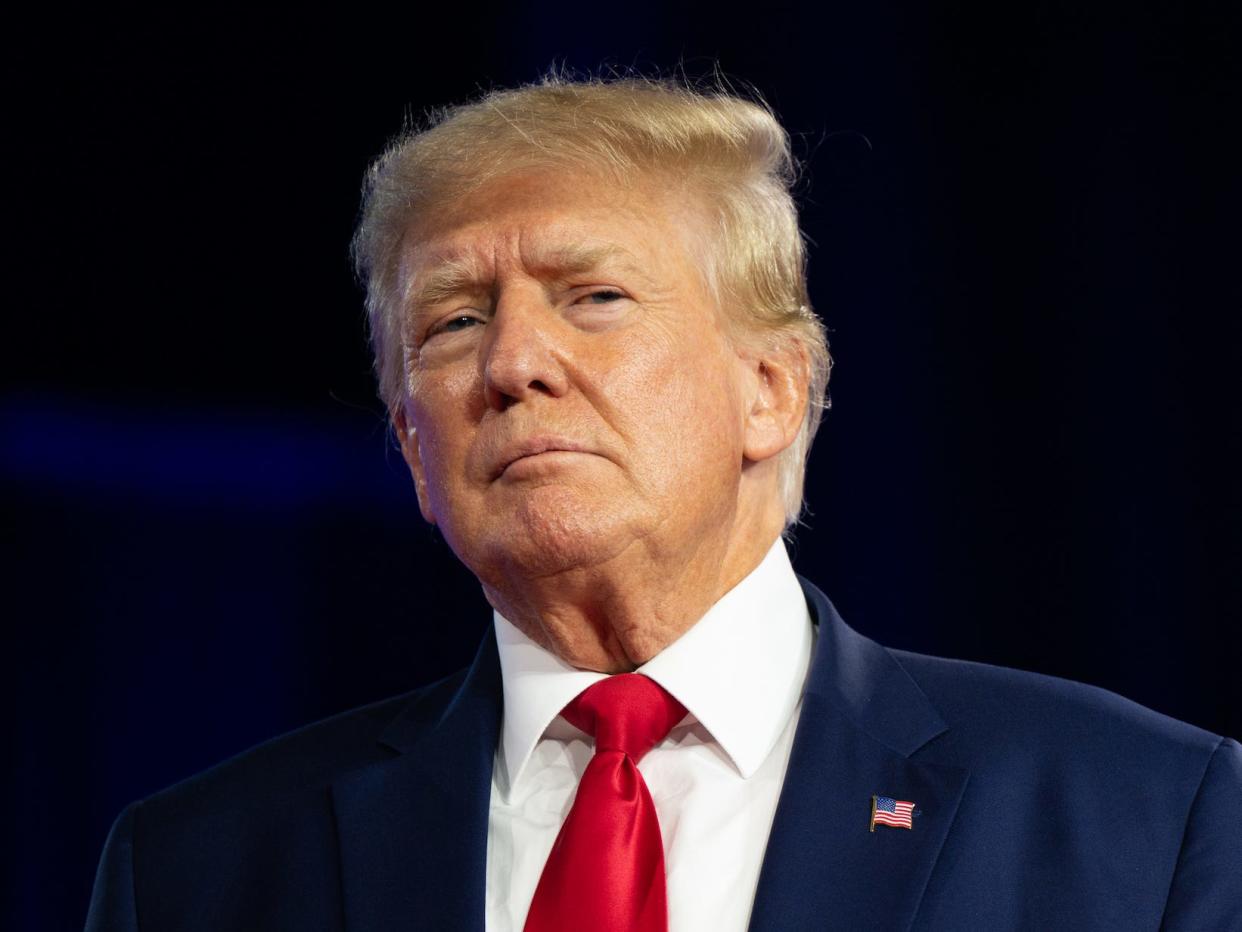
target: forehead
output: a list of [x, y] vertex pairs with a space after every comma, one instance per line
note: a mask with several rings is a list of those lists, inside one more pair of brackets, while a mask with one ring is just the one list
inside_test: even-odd
[[450, 269], [471, 277], [491, 277], [515, 263], [534, 273], [569, 274], [605, 267], [652, 274], [684, 272], [697, 266], [702, 227], [691, 206], [673, 197], [667, 188], [645, 178], [627, 186], [586, 174], [544, 172], [504, 177], [487, 182], [463, 196], [441, 204], [417, 217], [406, 230], [401, 257], [401, 279], [408, 285], [431, 269]]

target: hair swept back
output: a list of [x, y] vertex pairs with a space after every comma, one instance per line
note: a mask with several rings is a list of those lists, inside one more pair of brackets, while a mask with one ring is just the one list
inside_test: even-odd
[[806, 460], [823, 412], [831, 363], [824, 326], [811, 308], [806, 286], [805, 253], [791, 191], [797, 172], [787, 133], [757, 93], [742, 98], [718, 76], [712, 87], [698, 88], [684, 80], [626, 75], [578, 79], [554, 73], [531, 85], [492, 91], [472, 102], [434, 112], [423, 126], [409, 126], [371, 166], [365, 178], [361, 216], [352, 246], [356, 270], [367, 291], [366, 305], [380, 396], [391, 412], [404, 399], [403, 283], [398, 280], [402, 240], [413, 218], [495, 178], [542, 169], [577, 170], [624, 184], [639, 175], [673, 180], [700, 195], [716, 234], [705, 255], [705, 277], [719, 302], [745, 339], [792, 341], [803, 349], [809, 364], [807, 406], [799, 434], [777, 463], [787, 527], [796, 523], [801, 512]]

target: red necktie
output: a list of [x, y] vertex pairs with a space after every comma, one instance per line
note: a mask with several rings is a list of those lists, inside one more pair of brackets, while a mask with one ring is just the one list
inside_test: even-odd
[[571, 724], [595, 737], [595, 752], [580, 781], [575, 799], [545, 865], [525, 925], [525, 932], [564, 932], [589, 929], [593, 932], [667, 932], [667, 910], [663, 848], [656, 810], [636, 763], [686, 715], [685, 708], [653, 681], [639, 674], [621, 674], [608, 677], [585, 690], [561, 712]]

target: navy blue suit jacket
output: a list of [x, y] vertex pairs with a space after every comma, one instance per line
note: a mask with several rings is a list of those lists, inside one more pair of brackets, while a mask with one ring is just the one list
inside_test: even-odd
[[[755, 930], [1242, 930], [1242, 749], [1234, 742], [1162, 716], [1101, 690], [1039, 675], [886, 649], [845, 626], [822, 592], [802, 581], [819, 633], [788, 770], [764, 860], [751, 921]], [[486, 844], [491, 773], [501, 720], [502, 694], [496, 643], [490, 633], [467, 672], [402, 697], [354, 711], [275, 740], [126, 809], [112, 830], [102, 858], [87, 925], [89, 930], [328, 930], [483, 929]], [[920, 812], [911, 830], [868, 826], [873, 794], [914, 801]]]

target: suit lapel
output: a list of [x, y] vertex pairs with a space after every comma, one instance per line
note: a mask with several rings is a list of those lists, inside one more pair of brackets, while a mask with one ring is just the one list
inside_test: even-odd
[[421, 704], [415, 702], [386, 731], [382, 741], [401, 754], [394, 759], [362, 769], [338, 781], [333, 788], [341, 857], [346, 928], [352, 932], [373, 932], [403, 928], [484, 929], [486, 848], [492, 766], [499, 732], [502, 698], [495, 635], [490, 629], [471, 668], [446, 708], [433, 690]]
[[[824, 595], [803, 579], [809, 606], [817, 619], [819, 634], [791, 755], [764, 861], [751, 919], [752, 930], [845, 929], [906, 930], [912, 925], [930, 875], [955, 816], [969, 774], [965, 770], [911, 760], [912, 754], [947, 729], [927, 699], [887, 650], [847, 628]], [[912, 830], [879, 826], [869, 832], [872, 795], [890, 796], [915, 802], [918, 813]]]

